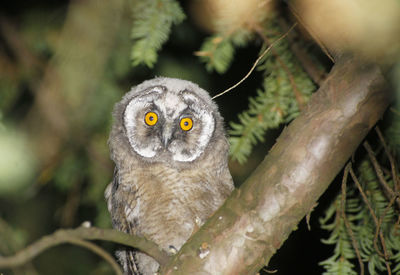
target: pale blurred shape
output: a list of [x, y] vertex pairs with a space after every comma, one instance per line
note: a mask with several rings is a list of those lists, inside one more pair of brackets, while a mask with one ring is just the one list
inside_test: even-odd
[[270, 16], [273, 10], [273, 5], [274, 1], [270, 0], [245, 0], [247, 1], [239, 0], [195, 0], [191, 2], [190, 12], [197, 24], [209, 32], [218, 32], [228, 34], [228, 35], [239, 29], [253, 30], [257, 27]]
[[399, 54], [400, 42], [400, 1], [392, 0], [331, 0], [327, 1], [315, 0], [295, 0], [291, 5], [294, 11], [309, 32], [327, 47], [330, 49], [341, 51], [348, 50], [358, 53], [376, 61], [386, 61], [379, 59], [391, 58]]
[[16, 132], [13, 132], [8, 130], [0, 129], [0, 196], [3, 196], [17, 192], [28, 186], [32, 183], [36, 166], [36, 162], [33, 154], [28, 146], [27, 141], [23, 135]]

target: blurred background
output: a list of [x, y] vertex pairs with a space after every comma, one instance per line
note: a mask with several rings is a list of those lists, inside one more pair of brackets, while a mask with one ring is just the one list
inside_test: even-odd
[[[114, 164], [110, 161], [107, 140], [112, 120], [111, 113], [114, 105], [132, 86], [155, 76], [177, 77], [195, 82], [214, 95], [233, 85], [247, 73], [265, 45], [265, 40], [247, 34], [250, 38], [234, 38], [232, 43], [236, 46], [233, 59], [221, 68], [209, 69], [199, 57], [208, 48], [202, 43], [216, 30], [210, 27], [208, 14], [201, 9], [198, 1], [179, 1], [187, 18], [172, 26], [169, 38], [158, 52], [157, 61], [139, 62], [132, 55], [132, 18], [136, 14], [131, 1], [92, 1], [39, 0], [35, 1], [2, 1], [0, 5], [0, 255], [10, 255], [41, 237], [59, 228], [76, 227], [88, 220], [96, 227], [110, 228], [111, 224], [103, 193], [112, 176]], [[277, 274], [321, 274], [322, 270], [318, 263], [329, 256], [331, 248], [319, 242], [328, 235], [320, 229], [317, 219], [311, 219], [311, 232], [303, 221], [272, 260], [267, 270], [278, 270]], [[62, 245], [44, 252], [29, 265], [11, 270], [0, 270], [0, 274], [112, 274], [111, 268], [100, 258], [87, 250], [69, 245]], [[230, 93], [216, 99], [228, 128], [231, 122], [241, 122], [237, 115], [249, 108], [248, 96], [255, 96], [263, 84], [266, 72], [260, 69], [254, 71], [248, 80]], [[252, 151], [240, 163], [233, 157], [229, 165], [237, 187], [241, 184], [267, 153], [282, 129], [299, 111], [297, 104], [291, 115], [268, 131]], [[316, 76], [301, 87], [304, 99], [309, 97], [332, 66], [332, 62], [306, 33], [303, 42], [303, 48], [314, 52], [313, 58], [318, 59]], [[314, 215], [319, 216], [339, 189], [333, 186], [322, 199]], [[218, 26], [218, 34], [224, 33], [237, 21]], [[100, 244], [111, 253], [118, 247], [109, 243]], [[230, 3], [231, 10], [242, 9]], [[236, 14], [231, 17], [237, 19], [244, 15]], [[270, 32], [271, 37], [283, 34]]]

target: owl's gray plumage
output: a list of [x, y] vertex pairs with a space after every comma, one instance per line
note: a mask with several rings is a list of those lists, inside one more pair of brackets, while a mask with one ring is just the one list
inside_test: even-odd
[[[227, 166], [228, 145], [222, 119], [215, 104], [204, 90], [191, 82], [178, 79], [160, 77], [146, 81], [135, 87], [114, 107], [114, 121], [109, 140], [111, 157], [116, 164], [113, 181], [106, 190], [106, 197], [114, 228], [125, 232], [145, 237], [155, 242], [168, 253], [170, 246], [179, 249], [199, 226], [203, 224], [224, 201], [233, 189], [232, 179]], [[159, 265], [147, 255], [127, 249], [118, 253], [126, 274], [155, 274]]]

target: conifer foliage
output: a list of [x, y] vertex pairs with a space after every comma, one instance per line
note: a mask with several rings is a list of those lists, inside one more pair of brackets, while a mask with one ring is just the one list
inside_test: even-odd
[[[312, 93], [316, 88], [309, 76], [305, 73], [293, 54], [290, 49], [288, 41], [284, 39], [276, 44], [271, 50], [271, 54], [267, 56], [257, 68], [263, 72], [263, 81], [262, 86], [257, 92], [257, 96], [249, 98], [249, 109], [238, 115], [239, 123], [231, 122], [230, 138], [232, 158], [242, 163], [246, 161], [252, 151], [253, 146], [259, 142], [263, 142], [265, 133], [269, 129], [277, 128], [282, 124], [288, 123], [292, 120], [300, 113], [300, 109], [305, 105]], [[275, 21], [271, 21], [266, 25], [265, 30], [261, 35], [264, 41], [265, 47], [279, 38], [285, 31], [281, 29]]]
[[131, 51], [132, 64], [135, 66], [140, 64], [144, 64], [151, 68], [157, 60], [157, 53], [168, 38], [173, 24], [178, 24], [184, 20], [185, 16], [178, 2], [174, 0], [146, 0], [142, 1], [134, 1], [132, 7], [134, 21], [132, 26], [131, 37], [133, 40], [133, 45]]
[[[327, 210], [324, 217], [320, 218], [321, 227], [330, 232], [330, 236], [321, 242], [334, 246], [333, 255], [320, 263], [326, 270], [325, 274], [382, 274], [386, 272], [400, 275], [400, 229], [398, 208], [398, 196], [395, 191], [398, 187], [398, 179], [393, 178], [398, 174], [395, 170], [387, 170], [376, 160], [369, 144], [365, 142], [364, 146], [371, 154], [366, 154], [358, 164], [353, 165], [355, 169], [345, 170], [345, 177], [349, 177], [348, 183], [343, 183], [345, 190], [339, 194]], [[383, 155], [381, 160], [383, 164], [388, 161], [387, 156]]]

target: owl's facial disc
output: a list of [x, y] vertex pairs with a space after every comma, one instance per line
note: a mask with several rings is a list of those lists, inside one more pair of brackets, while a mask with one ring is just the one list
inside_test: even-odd
[[163, 161], [167, 162], [171, 161], [190, 162], [198, 158], [204, 150], [208, 143], [214, 131], [215, 125], [215, 121], [212, 113], [207, 110], [205, 104], [194, 92], [186, 91], [171, 92], [157, 87], [143, 94], [133, 98], [127, 106], [124, 115], [125, 127], [129, 142], [135, 152], [151, 161]]

